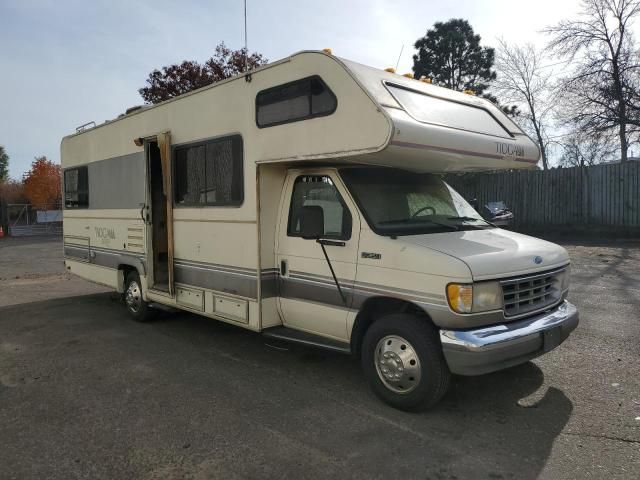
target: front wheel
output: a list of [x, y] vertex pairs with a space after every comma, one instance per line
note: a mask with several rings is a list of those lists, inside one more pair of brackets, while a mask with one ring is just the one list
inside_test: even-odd
[[126, 276], [125, 285], [124, 300], [127, 310], [134, 320], [141, 322], [145, 322], [151, 320], [157, 312], [149, 306], [149, 303], [143, 300], [142, 291], [142, 286], [139, 275], [136, 271], [132, 271]]
[[442, 352], [436, 329], [425, 320], [409, 314], [391, 314], [374, 322], [364, 336], [362, 350], [362, 366], [370, 386], [376, 395], [389, 404], [399, 409], [408, 410], [426, 409], [436, 404], [444, 395], [449, 387], [450, 373]]

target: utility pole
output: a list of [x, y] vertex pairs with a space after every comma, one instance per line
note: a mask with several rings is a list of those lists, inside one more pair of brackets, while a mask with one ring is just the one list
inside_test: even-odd
[[404, 44], [403, 43], [397, 61], [395, 68], [396, 72], [398, 72], [397, 71], [401, 57], [404, 48]]
[[245, 65], [244, 66], [244, 71], [247, 72], [248, 70], [248, 53], [247, 30], [247, 0], [244, 0], [244, 51], [245, 49], [244, 61]]
[[7, 204], [4, 199], [2, 194], [0, 191], [0, 226], [3, 232], [3, 236], [8, 236], [8, 208]]

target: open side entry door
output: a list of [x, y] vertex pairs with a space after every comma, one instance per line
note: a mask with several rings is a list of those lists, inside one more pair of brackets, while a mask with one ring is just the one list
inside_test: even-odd
[[147, 202], [143, 209], [143, 215], [147, 228], [147, 249], [148, 253], [147, 264], [149, 283], [151, 289], [174, 296], [174, 268], [173, 201], [172, 173], [170, 157], [170, 132], [165, 132], [145, 139], [145, 148], [147, 163]]

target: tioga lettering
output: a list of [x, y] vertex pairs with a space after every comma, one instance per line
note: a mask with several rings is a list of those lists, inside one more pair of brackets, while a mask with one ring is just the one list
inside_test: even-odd
[[506, 143], [496, 142], [496, 147], [497, 153], [504, 156], [517, 157], [524, 157], [525, 153], [524, 152], [524, 147], [517, 145]]
[[113, 228], [101, 227], [94, 227], [94, 230], [96, 237], [103, 239], [108, 239], [115, 240], [115, 233]]

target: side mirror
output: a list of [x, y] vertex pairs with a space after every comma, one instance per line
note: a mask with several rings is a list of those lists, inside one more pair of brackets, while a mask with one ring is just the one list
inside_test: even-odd
[[312, 239], [316, 240], [324, 236], [324, 213], [322, 207], [318, 206], [303, 206], [300, 219], [301, 235], [303, 239]]
[[469, 204], [477, 211], [479, 207], [479, 203], [477, 199], [475, 197], [469, 201]]

